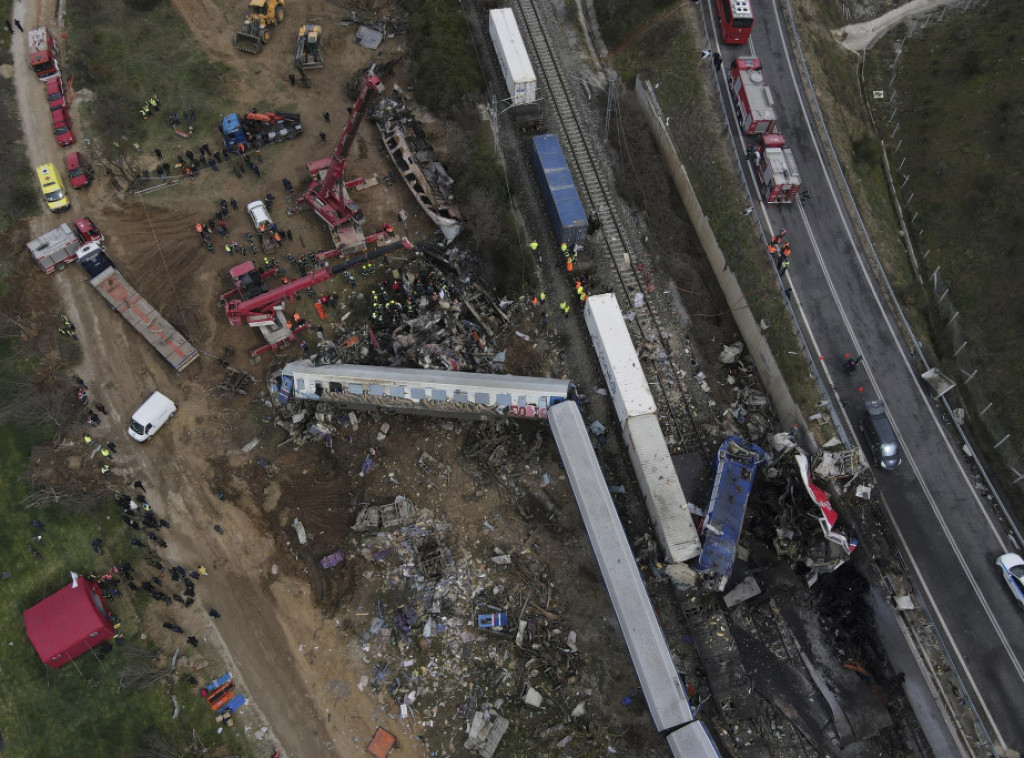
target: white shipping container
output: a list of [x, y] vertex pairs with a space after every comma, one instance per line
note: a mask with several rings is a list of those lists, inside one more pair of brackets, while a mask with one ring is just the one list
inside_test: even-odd
[[655, 414], [629, 417], [623, 425], [623, 432], [632, 464], [646, 502], [649, 514], [667, 561], [681, 563], [698, 556], [702, 550], [700, 540], [662, 431]]
[[537, 92], [536, 77], [511, 7], [490, 10], [489, 17], [489, 32], [508, 91], [514, 106], [536, 102]]
[[624, 424], [627, 418], [656, 413], [657, 409], [642, 367], [614, 294], [588, 296], [584, 312], [585, 318], [610, 395], [613, 401], [620, 424]]
[[656, 729], [663, 731], [691, 721], [694, 717], [687, 701], [685, 687], [678, 673], [636, 564], [630, 543], [624, 531], [578, 408], [572, 401], [555, 405], [548, 414], [552, 435], [557, 445], [610, 599], [640, 683]]

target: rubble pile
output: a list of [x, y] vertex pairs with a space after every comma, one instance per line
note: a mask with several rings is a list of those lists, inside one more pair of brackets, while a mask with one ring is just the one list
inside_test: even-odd
[[491, 548], [492, 554], [476, 555], [459, 543], [446, 519], [426, 509], [417, 510], [409, 500], [401, 496], [392, 503], [362, 509], [353, 528], [362, 536], [353, 550], [372, 568], [362, 574], [369, 584], [378, 583], [377, 600], [358, 642], [369, 670], [357, 685], [361, 691], [374, 691], [386, 710], [425, 730], [423, 739], [437, 750], [455, 751], [457, 734], [466, 734], [464, 749], [489, 757], [503, 741], [502, 754], [523, 754], [527, 749], [550, 753], [559, 747], [569, 756], [610, 742], [589, 723], [585, 706], [597, 683], [578, 650], [577, 633], [559, 612], [558, 598], [543, 566], [529, 548]]

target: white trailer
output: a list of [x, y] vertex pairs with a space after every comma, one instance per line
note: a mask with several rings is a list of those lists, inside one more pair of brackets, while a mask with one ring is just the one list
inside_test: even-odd
[[620, 423], [624, 424], [629, 417], [656, 413], [657, 408], [642, 367], [614, 294], [593, 295], [587, 299], [584, 314], [586, 323]]
[[489, 11], [489, 32], [513, 106], [535, 103], [537, 96], [537, 81], [513, 12], [512, 8], [500, 8]]
[[667, 561], [681, 564], [700, 555], [701, 545], [698, 533], [661, 428], [655, 414], [629, 417], [622, 426], [629, 455], [643, 495], [652, 524]]

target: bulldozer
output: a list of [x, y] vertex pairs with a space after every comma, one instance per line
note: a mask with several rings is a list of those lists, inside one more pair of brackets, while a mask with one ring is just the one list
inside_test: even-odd
[[240, 51], [252, 54], [257, 54], [270, 39], [270, 27], [283, 22], [284, 18], [284, 0], [249, 0], [248, 15], [244, 23], [242, 30], [236, 33], [234, 47]]
[[298, 40], [295, 58], [295, 66], [301, 70], [322, 69], [324, 66], [322, 28], [318, 25], [307, 24], [300, 27], [298, 35]]

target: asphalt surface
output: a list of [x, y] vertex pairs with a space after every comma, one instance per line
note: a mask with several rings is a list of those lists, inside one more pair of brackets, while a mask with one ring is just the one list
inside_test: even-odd
[[[994, 746], [1024, 751], [1024, 723], [1019, 704], [1024, 682], [1024, 612], [1012, 598], [993, 562], [1000, 553], [1016, 550], [990, 516], [990, 505], [979, 495], [964, 462], [959, 441], [954, 442], [939, 406], [930, 397], [871, 271], [871, 251], [860, 248], [825, 158], [827, 149], [820, 144], [810, 122], [811, 109], [802, 90], [779, 4], [760, 4], [750, 48], [715, 45], [725, 61], [718, 75], [723, 86], [729, 63], [739, 55], [757, 55], [775, 99], [780, 131], [794, 152], [804, 185], [813, 195], [806, 205], [756, 207], [767, 230], [786, 228], [793, 252], [788, 276], [791, 300], [831, 387], [832, 398], [850, 432], [863, 446], [859, 425], [865, 399], [884, 401], [902, 446], [903, 466], [894, 472], [877, 470], [878, 488], [918, 591], [918, 601], [927, 605], [970, 698], [983, 721]], [[852, 378], [841, 368], [846, 353], [863, 355], [865, 360]], [[743, 156], [751, 138], [740, 135], [735, 119], [730, 119], [730, 130], [738, 155]], [[753, 196], [760, 198], [751, 164], [744, 160], [744, 171]], [[713, 18], [714, 9], [705, 4], [704, 18]]]

